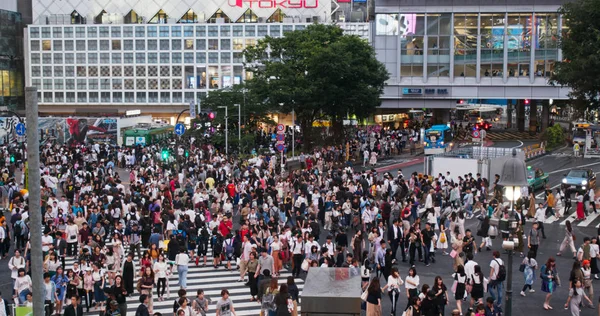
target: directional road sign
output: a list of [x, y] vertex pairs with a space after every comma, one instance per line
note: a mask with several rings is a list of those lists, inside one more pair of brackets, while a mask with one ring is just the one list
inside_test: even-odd
[[21, 123], [17, 123], [15, 127], [15, 131], [18, 137], [19, 136], [24, 136], [26, 132], [26, 129], [25, 124]]
[[185, 132], [185, 128], [184, 124], [180, 123], [177, 123], [175, 126], [175, 134], [179, 136], [183, 135]]

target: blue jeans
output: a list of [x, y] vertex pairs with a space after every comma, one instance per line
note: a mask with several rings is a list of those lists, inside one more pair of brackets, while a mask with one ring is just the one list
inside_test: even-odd
[[179, 281], [178, 279], [178, 282], [181, 288], [186, 288], [187, 282], [187, 280], [188, 266], [178, 265], [177, 268]]
[[[503, 284], [502, 282], [490, 281], [490, 286], [488, 286], [488, 291], [493, 299], [494, 299], [494, 305], [501, 310], [503, 294]], [[492, 282], [495, 285], [491, 286]]]
[[26, 302], [26, 298], [27, 294], [32, 293], [27, 289], [22, 291], [18, 294], [19, 298], [19, 304], [24, 304]]
[[469, 217], [471, 217], [473, 214], [473, 205], [467, 204], [469, 205], [465, 205], [465, 209]]

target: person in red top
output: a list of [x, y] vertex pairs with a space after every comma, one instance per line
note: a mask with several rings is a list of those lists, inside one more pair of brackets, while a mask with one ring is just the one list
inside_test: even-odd
[[236, 189], [234, 184], [233, 181], [229, 181], [231, 182], [227, 185], [227, 189], [229, 197], [233, 199], [234, 198], [236, 193]]
[[233, 227], [233, 224], [230, 218], [228, 217], [224, 217], [222, 221], [220, 223], [218, 228], [221, 233], [222, 236], [228, 236], [230, 233]]
[[312, 169], [313, 162], [311, 157], [307, 157], [306, 160], [306, 167], [308, 170]]
[[250, 238], [252, 234], [252, 232], [248, 227], [246, 224], [243, 224], [240, 230], [240, 236], [248, 236], [248, 238]]

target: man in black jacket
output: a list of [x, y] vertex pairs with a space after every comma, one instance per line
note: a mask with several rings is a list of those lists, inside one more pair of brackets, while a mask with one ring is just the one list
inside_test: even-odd
[[404, 244], [403, 239], [404, 239], [403, 228], [400, 224], [399, 219], [394, 219], [391, 227], [387, 230], [388, 238], [388, 242], [391, 246], [392, 250], [392, 257], [395, 261], [396, 257], [398, 248], [400, 246], [402, 257], [402, 261], [406, 263], [406, 257]]
[[66, 307], [64, 312], [64, 316], [83, 316], [83, 306], [79, 304], [80, 302], [77, 297], [77, 296], [73, 295], [70, 299], [71, 299], [71, 304]]
[[150, 316], [147, 305], [148, 305], [149, 301], [148, 297], [146, 294], [142, 294], [139, 298], [140, 304], [137, 309], [135, 315], [136, 316]]

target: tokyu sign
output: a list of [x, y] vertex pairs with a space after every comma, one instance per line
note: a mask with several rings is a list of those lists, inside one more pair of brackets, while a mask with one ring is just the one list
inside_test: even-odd
[[283, 9], [311, 9], [318, 8], [319, 4], [319, 0], [228, 0], [228, 4], [233, 7], [244, 7], [246, 3], [249, 8], [276, 9], [280, 8]]

